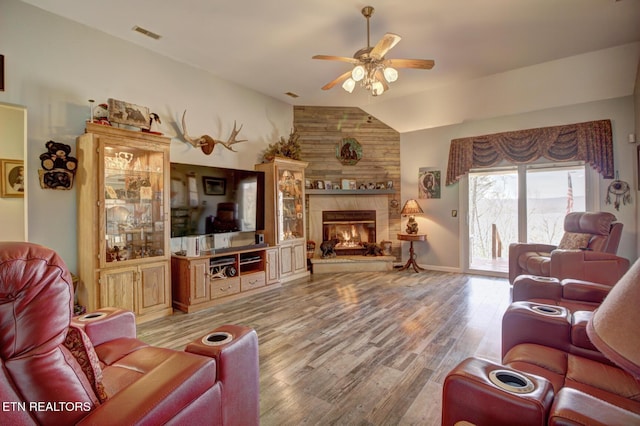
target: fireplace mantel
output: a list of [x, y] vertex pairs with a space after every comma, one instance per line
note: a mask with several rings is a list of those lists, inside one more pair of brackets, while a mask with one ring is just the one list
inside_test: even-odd
[[305, 192], [308, 195], [370, 195], [379, 195], [394, 194], [397, 192], [393, 189], [358, 189], [352, 190], [332, 189], [328, 190], [322, 189], [306, 189]]
[[[319, 251], [319, 245], [323, 240], [322, 225], [323, 227], [322, 212], [330, 210], [376, 210], [376, 236], [378, 242], [390, 239], [389, 226], [389, 194], [395, 192], [392, 190], [381, 190], [313, 190], [315, 193], [309, 194], [307, 206], [308, 214], [308, 238], [317, 243], [316, 250]], [[341, 197], [336, 195], [353, 195], [350, 197]]]

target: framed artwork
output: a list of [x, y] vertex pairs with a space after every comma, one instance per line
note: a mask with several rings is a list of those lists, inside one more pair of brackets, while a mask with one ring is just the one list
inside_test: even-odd
[[343, 138], [338, 144], [336, 148], [336, 156], [339, 161], [344, 165], [355, 165], [362, 157], [362, 148], [359, 142], [354, 138]]
[[320, 180], [316, 180], [315, 183], [315, 188], [318, 189], [324, 189], [324, 181]]
[[2, 177], [0, 197], [24, 197], [24, 163], [22, 160], [0, 159], [0, 168]]
[[441, 198], [441, 170], [434, 170], [427, 168], [420, 168], [418, 179], [419, 198], [426, 198], [437, 199]]
[[0, 91], [4, 91], [5, 90], [4, 81], [4, 55], [0, 55]]
[[207, 195], [225, 195], [226, 191], [226, 181], [224, 178], [220, 178], [203, 176], [202, 178], [203, 182], [204, 194]]
[[146, 107], [133, 104], [109, 98], [108, 101], [108, 120], [112, 123], [124, 124], [144, 129], [149, 129], [150, 125], [150, 118], [149, 109]]
[[637, 165], [638, 183], [638, 190], [640, 190], [640, 144], [637, 148]]
[[333, 189], [333, 185], [331, 181], [324, 181], [324, 185], [325, 189], [329, 190]]

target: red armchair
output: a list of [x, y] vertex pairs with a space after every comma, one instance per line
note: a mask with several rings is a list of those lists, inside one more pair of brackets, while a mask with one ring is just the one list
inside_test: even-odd
[[572, 212], [565, 217], [564, 226], [565, 233], [562, 240], [558, 246], [547, 244], [525, 243], [514, 243], [509, 246], [509, 280], [512, 285], [517, 277], [524, 274], [540, 276], [554, 277], [559, 279], [570, 278], [593, 281], [612, 285], [625, 273], [629, 266], [629, 262], [615, 255], [617, 251], [621, 236], [623, 224], [618, 222], [613, 214], [606, 212]]
[[2, 424], [60, 424], [208, 424], [257, 425], [259, 421], [258, 343], [255, 331], [245, 327], [225, 325], [188, 345], [185, 352], [149, 346], [136, 338], [135, 318], [131, 312], [110, 308], [73, 318], [73, 288], [70, 275], [61, 259], [51, 250], [33, 243], [0, 243], [0, 395], [3, 405]]
[[[580, 353], [581, 348], [572, 339], [576, 324], [564, 308], [527, 302], [515, 302], [509, 309], [503, 320], [503, 335], [504, 355], [501, 364], [475, 358], [465, 359], [447, 375], [443, 387], [442, 425], [452, 425], [464, 421], [479, 425], [513, 425], [517, 424], [556, 425], [623, 425], [640, 424], [640, 336], [636, 330], [640, 316], [636, 303], [640, 298], [640, 261], [637, 261], [612, 289], [597, 310], [590, 312], [578, 324], [591, 344], [590, 352]], [[535, 306], [543, 310], [544, 316], [533, 319], [529, 313], [522, 311]]]
[[[513, 284], [512, 299], [514, 302], [523, 301], [528, 301], [545, 304], [567, 307], [571, 312], [580, 311], [593, 311], [599, 306], [611, 290], [614, 285], [602, 284], [589, 281], [574, 279], [566, 279], [560, 280], [556, 278], [540, 277], [528, 275], [522, 275], [517, 277]], [[627, 266], [629, 261], [621, 258]]]

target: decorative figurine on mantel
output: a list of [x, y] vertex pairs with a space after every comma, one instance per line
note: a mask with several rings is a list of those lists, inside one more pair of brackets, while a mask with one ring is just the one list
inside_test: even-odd
[[415, 199], [409, 199], [405, 204], [401, 212], [401, 215], [409, 215], [409, 220], [407, 224], [406, 233], [409, 234], [418, 234], [418, 225], [415, 219], [415, 214], [422, 214], [423, 211], [418, 203]]

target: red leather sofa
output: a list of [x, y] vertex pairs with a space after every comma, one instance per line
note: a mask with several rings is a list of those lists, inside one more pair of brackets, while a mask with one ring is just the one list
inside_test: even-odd
[[149, 346], [136, 338], [135, 318], [131, 312], [110, 308], [73, 318], [73, 288], [70, 275], [64, 263], [54, 251], [35, 244], [0, 242], [0, 399], [3, 409], [0, 415], [0, 423], [9, 425], [59, 425], [82, 424], [100, 425], [149, 424], [259, 425], [259, 384], [257, 335], [250, 328], [226, 324], [188, 345], [184, 352]]
[[529, 275], [552, 277], [560, 279], [571, 278], [592, 281], [612, 285], [625, 273], [629, 266], [629, 261], [616, 256], [623, 227], [622, 223], [616, 222], [616, 218], [613, 214], [606, 212], [573, 212], [566, 215], [564, 222], [564, 229], [565, 233], [559, 246], [539, 243], [512, 243], [509, 247], [509, 280], [512, 285], [517, 277], [524, 274]]
[[[532, 275], [521, 275], [513, 282], [512, 301], [516, 302], [521, 301], [527, 301], [551, 305], [561, 306], [568, 309], [572, 312], [583, 311], [593, 311], [599, 306], [611, 290], [614, 285], [604, 284], [584, 280], [572, 279], [566, 279], [560, 280], [556, 278], [531, 276]], [[626, 265], [628, 265], [628, 260], [624, 259]]]
[[501, 364], [478, 358], [469, 358], [461, 362], [447, 375], [443, 387], [442, 425], [451, 425], [464, 422], [482, 425], [640, 425], [640, 337], [637, 326], [640, 316], [637, 304], [640, 299], [640, 261], [637, 261], [612, 289], [599, 307], [594, 311], [569, 312], [565, 307], [527, 302], [516, 302], [509, 307], [503, 318], [503, 355]]

